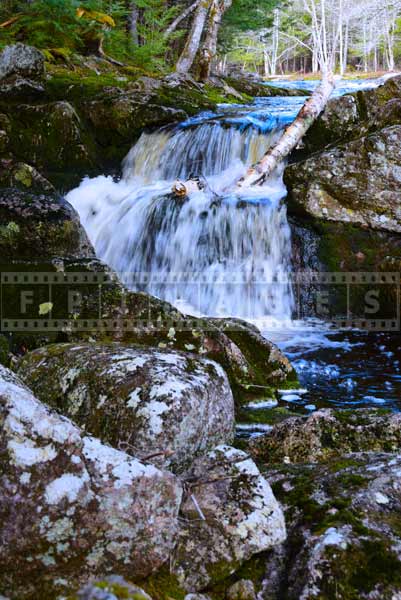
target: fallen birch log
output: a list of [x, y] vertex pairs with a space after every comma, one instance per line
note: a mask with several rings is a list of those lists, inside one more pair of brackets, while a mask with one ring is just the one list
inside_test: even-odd
[[[324, 109], [328, 101], [335, 86], [335, 80], [332, 73], [328, 73], [323, 75], [321, 83], [312, 95], [308, 98], [292, 123], [284, 130], [282, 135], [276, 144], [266, 152], [262, 158], [248, 170], [247, 174], [237, 182], [236, 187], [242, 189], [261, 184], [267, 179], [290, 153], [295, 149], [306, 133]], [[186, 181], [176, 181], [171, 190], [178, 196], [185, 196], [200, 189], [198, 182], [194, 179], [190, 179]]]

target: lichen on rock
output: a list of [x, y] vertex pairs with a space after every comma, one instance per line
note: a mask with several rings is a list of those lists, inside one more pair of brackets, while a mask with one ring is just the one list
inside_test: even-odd
[[41, 599], [48, 600], [78, 586], [88, 578], [114, 572], [134, 578], [144, 577], [158, 568], [166, 561], [174, 546], [178, 525], [178, 514], [182, 493], [181, 484], [173, 475], [141, 462], [87, 435], [70, 421], [51, 411], [37, 400], [13, 373], [0, 366], [0, 443], [2, 460], [1, 503], [4, 515], [1, 526], [0, 565], [0, 588], [13, 599], [37, 599], [39, 589]]
[[242, 451], [226, 446], [219, 446], [203, 458], [197, 459], [191, 468], [184, 476], [187, 492], [181, 508], [182, 524], [179, 534], [172, 570], [183, 588], [190, 592], [198, 591], [224, 579], [237, 570], [239, 566], [252, 556], [284, 541], [286, 532], [283, 515], [267, 481], [261, 474], [253, 461]]
[[41, 400], [77, 422], [81, 426], [103, 440], [136, 456], [148, 457], [154, 464], [178, 470], [188, 467], [193, 458], [210, 450], [218, 444], [232, 441], [234, 428], [234, 402], [226, 374], [218, 363], [186, 353], [114, 343], [110, 344], [52, 345], [27, 354], [20, 364], [19, 374]]

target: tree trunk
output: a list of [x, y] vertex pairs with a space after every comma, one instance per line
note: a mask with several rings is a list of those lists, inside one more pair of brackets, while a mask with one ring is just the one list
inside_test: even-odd
[[135, 3], [131, 3], [130, 9], [129, 24], [129, 30], [131, 38], [134, 44], [138, 45], [139, 41], [138, 36], [138, 24], [139, 10]]
[[193, 12], [198, 5], [200, 0], [197, 0], [194, 2], [185, 10], [179, 15], [174, 20], [166, 29], [164, 33], [164, 37], [167, 37], [173, 33], [181, 22]]
[[332, 73], [323, 74], [322, 81], [311, 97], [307, 100], [293, 122], [284, 132], [282, 136], [274, 147], [268, 150], [267, 152], [257, 164], [250, 168], [248, 172], [238, 183], [239, 187], [244, 188], [263, 183], [274, 171], [278, 166], [296, 147], [302, 138], [324, 109], [331, 94], [335, 86], [334, 77]]
[[190, 31], [187, 38], [184, 48], [176, 64], [176, 71], [181, 74], [187, 74], [192, 66], [199, 48], [200, 42], [205, 25], [206, 20], [212, 1], [213, 0], [201, 0], [196, 10]]
[[204, 43], [202, 47], [200, 61], [200, 80], [205, 81], [209, 78], [213, 59], [215, 57], [217, 48], [218, 34], [220, 28], [222, 17], [225, 12], [232, 4], [232, 0], [213, 0], [209, 15], [209, 19], [207, 32]]

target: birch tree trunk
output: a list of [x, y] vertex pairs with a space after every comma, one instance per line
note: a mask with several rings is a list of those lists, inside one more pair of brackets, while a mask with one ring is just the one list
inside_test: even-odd
[[176, 64], [176, 71], [181, 74], [187, 74], [190, 70], [193, 64], [200, 45], [201, 38], [203, 33], [206, 21], [212, 2], [212, 0], [200, 0], [200, 1], [195, 12], [194, 18], [183, 50]]
[[331, 94], [335, 86], [334, 75], [328, 72], [323, 74], [322, 81], [311, 97], [307, 100], [293, 122], [284, 132], [282, 136], [274, 147], [268, 150], [259, 162], [247, 171], [249, 172], [236, 184], [240, 187], [244, 188], [263, 183], [274, 171], [277, 167], [296, 147], [305, 134], [320, 114], [324, 109]]
[[200, 80], [205, 81], [209, 78], [211, 70], [212, 62], [216, 54], [218, 37], [218, 34], [223, 16], [225, 12], [232, 4], [232, 0], [213, 0], [209, 14], [209, 18], [207, 31], [204, 43], [201, 51], [200, 68]]

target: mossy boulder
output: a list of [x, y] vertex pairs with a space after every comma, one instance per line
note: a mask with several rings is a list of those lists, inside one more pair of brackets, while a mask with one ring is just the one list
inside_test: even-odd
[[167, 560], [175, 545], [178, 523], [178, 513], [182, 496], [182, 485], [173, 474], [141, 462], [87, 434], [67, 419], [54, 412], [37, 400], [15, 375], [4, 367], [0, 367], [0, 398], [1, 500], [0, 589], [13, 600], [53, 600], [79, 587], [90, 578], [101, 577], [110, 572], [131, 578], [143, 578], [159, 568]]
[[15, 75], [37, 79], [42, 79], [45, 74], [45, 62], [43, 54], [38, 50], [32, 46], [28, 46], [22, 43], [6, 46], [0, 55], [0, 80]]
[[330, 99], [324, 111], [310, 129], [303, 139], [303, 148], [301, 154], [305, 155], [321, 151], [328, 146], [332, 146], [342, 142], [356, 139], [389, 126], [401, 124], [401, 77], [394, 77], [375, 89], [361, 91]]
[[289, 600], [318, 598], [322, 600], [365, 600], [376, 598], [391, 600], [398, 597], [401, 591], [401, 557], [400, 553], [401, 531], [400, 511], [401, 507], [400, 482], [401, 457], [399, 453], [382, 453], [368, 452], [344, 455], [340, 458], [334, 458], [323, 464], [277, 466], [266, 471], [275, 494], [284, 505], [288, 534], [287, 542], [273, 550], [267, 558], [262, 597], [267, 600], [280, 600], [284, 597]]
[[39, 194], [55, 193], [56, 191], [53, 185], [38, 172], [35, 168], [28, 164], [5, 159], [0, 162], [0, 187], [13, 188], [13, 187]]
[[218, 364], [188, 353], [116, 344], [99, 344], [74, 345], [62, 344], [48, 346], [29, 353], [23, 358], [17, 372], [41, 401], [54, 408], [103, 441], [122, 448], [136, 457], [145, 458], [157, 466], [179, 471], [189, 467], [194, 458], [205, 453], [221, 443], [231, 443], [234, 431], [234, 402], [226, 374]]
[[32, 165], [41, 173], [53, 183], [63, 187], [64, 181], [77, 182], [85, 175], [93, 172], [97, 165], [97, 158], [96, 145], [86, 128], [81, 118], [72, 104], [66, 101], [34, 104], [22, 104], [2, 106], [10, 121], [9, 132], [8, 152], [18, 160]]
[[[36, 257], [43, 260], [57, 256], [63, 257], [68, 256], [85, 257], [94, 256], [94, 251], [80, 223], [78, 215], [69, 204], [55, 193], [46, 193], [38, 194], [33, 191], [24, 191], [13, 188], [0, 189], [0, 244], [2, 261], [24, 259], [32, 260]], [[13, 176], [22, 178], [28, 184], [28, 177], [35, 177], [36, 173], [25, 167], [17, 166]]]
[[288, 462], [293, 463], [313, 463], [322, 461], [351, 452], [368, 451], [384, 451], [393, 452], [401, 448], [401, 414], [381, 409], [364, 409], [342, 410], [322, 409], [307, 417], [292, 417], [274, 426], [271, 431], [254, 439], [249, 443], [248, 450], [255, 460], [270, 463]]

